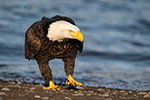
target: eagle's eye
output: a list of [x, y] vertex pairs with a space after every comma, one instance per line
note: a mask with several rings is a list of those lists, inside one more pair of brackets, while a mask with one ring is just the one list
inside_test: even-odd
[[69, 33], [72, 33], [73, 31], [69, 29]]

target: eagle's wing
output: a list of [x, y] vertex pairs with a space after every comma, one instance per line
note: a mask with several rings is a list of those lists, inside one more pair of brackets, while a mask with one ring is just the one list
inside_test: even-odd
[[83, 42], [77, 41], [78, 42], [74, 45], [78, 48], [76, 49], [79, 50], [80, 54], [82, 52], [83, 48]]
[[70, 42], [75, 45], [76, 49], [77, 48], [78, 51], [79, 49], [80, 54], [83, 50], [83, 42], [81, 42], [78, 40], [74, 39], [70, 39], [69, 42]]
[[36, 34], [35, 34], [33, 29], [32, 28], [31, 26], [27, 31], [26, 33], [25, 42], [25, 58], [30, 59], [28, 60], [33, 59], [34, 59], [35, 56], [39, 51], [41, 47], [41, 43], [40, 40]]

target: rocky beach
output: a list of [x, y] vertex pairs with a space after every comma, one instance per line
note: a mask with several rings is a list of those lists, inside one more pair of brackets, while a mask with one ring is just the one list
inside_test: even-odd
[[43, 90], [43, 84], [38, 84], [22, 82], [8, 82], [0, 80], [0, 100], [150, 100], [150, 91], [145, 91], [131, 90], [115, 89], [100, 87], [78, 87], [76, 88], [70, 87], [63, 85], [57, 85], [61, 88], [60, 89], [59, 91], [49, 90]]

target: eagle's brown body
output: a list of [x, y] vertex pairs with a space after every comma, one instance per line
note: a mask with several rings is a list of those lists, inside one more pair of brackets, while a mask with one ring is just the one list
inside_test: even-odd
[[26, 33], [25, 42], [25, 58], [30, 60], [31, 59], [35, 59], [37, 62], [38, 63], [41, 74], [46, 84], [48, 84], [51, 79], [52, 81], [52, 75], [51, 70], [48, 64], [49, 60], [51, 60], [55, 58], [59, 58], [63, 60], [64, 62], [65, 69], [66, 75], [73, 74], [74, 67], [75, 63], [75, 59], [77, 54], [78, 49], [81, 53], [82, 51], [83, 45], [84, 44], [79, 41], [75, 39], [64, 40], [63, 42], [54, 41], [50, 41], [48, 37], [47, 37], [49, 25], [54, 22], [62, 20], [64, 20], [70, 23], [75, 25], [74, 21], [71, 19], [67, 17], [62, 17], [57, 15], [51, 18], [49, 18], [43, 17], [42, 20], [35, 23], [30, 26]]

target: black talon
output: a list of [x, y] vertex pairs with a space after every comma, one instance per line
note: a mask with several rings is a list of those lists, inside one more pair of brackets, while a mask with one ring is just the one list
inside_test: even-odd
[[76, 86], [77, 86], [75, 82], [74, 84]]
[[69, 82], [68, 78], [67, 80], [66, 78], [66, 82]]

